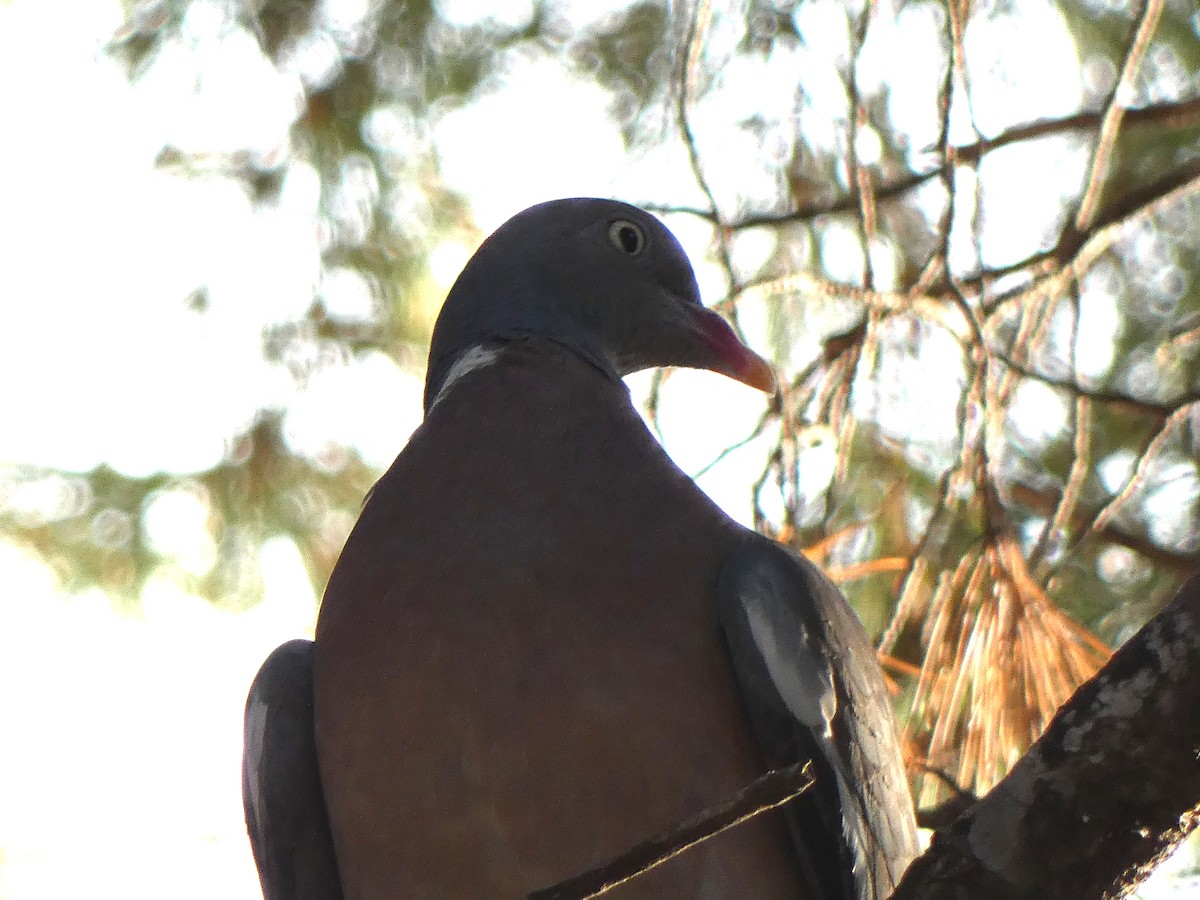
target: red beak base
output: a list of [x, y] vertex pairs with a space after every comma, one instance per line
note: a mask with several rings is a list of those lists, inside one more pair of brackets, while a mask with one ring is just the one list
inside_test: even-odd
[[768, 362], [741, 342], [733, 330], [720, 315], [704, 307], [696, 307], [694, 323], [697, 335], [715, 357], [708, 367], [719, 373], [769, 394], [775, 394], [776, 381], [772, 368]]

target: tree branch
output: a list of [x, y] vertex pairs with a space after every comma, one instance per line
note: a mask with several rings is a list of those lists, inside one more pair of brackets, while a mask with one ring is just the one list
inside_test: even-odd
[[1058, 377], [1041, 372], [1022, 364], [997, 348], [989, 347], [988, 353], [1009, 368], [1026, 377], [1051, 387], [1063, 389], [1075, 397], [1083, 397], [1096, 402], [1117, 404], [1165, 418], [1175, 414], [1181, 409], [1200, 401], [1200, 389], [1183, 391], [1168, 401], [1161, 401], [1139, 398], [1123, 392], [1088, 387], [1069, 377]]
[[[1143, 537], [1122, 530], [1117, 523], [1109, 522], [1097, 528], [1092, 527], [1092, 518], [1077, 507], [1064, 522], [1069, 528], [1090, 531], [1100, 539], [1132, 550], [1144, 557], [1156, 567], [1167, 569], [1181, 578], [1200, 568], [1200, 552], [1183, 552], [1160, 546]], [[1022, 483], [1016, 483], [1006, 488], [1014, 501], [1047, 517], [1053, 516], [1062, 496], [1054, 489], [1044, 490]]]
[[1197, 825], [1200, 808], [1200, 678], [1200, 573], [1187, 582], [1171, 603], [1113, 656], [1109, 663], [1062, 707], [1040, 739], [1000, 784], [952, 825], [936, 833], [928, 851], [911, 865], [892, 900], [977, 900], [1027, 898], [1084, 900], [1125, 895]]

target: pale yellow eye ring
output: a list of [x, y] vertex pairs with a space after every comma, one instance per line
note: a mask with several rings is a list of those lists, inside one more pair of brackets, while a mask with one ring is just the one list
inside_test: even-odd
[[610, 241], [616, 249], [633, 256], [637, 256], [645, 250], [646, 240], [644, 230], [640, 225], [625, 219], [618, 219], [611, 223], [608, 230], [608, 234]]

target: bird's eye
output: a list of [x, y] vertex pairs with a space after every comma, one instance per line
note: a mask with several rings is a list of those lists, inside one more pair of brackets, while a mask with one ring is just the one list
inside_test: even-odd
[[638, 255], [645, 249], [646, 241], [644, 231], [640, 226], [628, 220], [620, 219], [610, 223], [608, 234], [611, 243], [618, 249], [631, 255]]

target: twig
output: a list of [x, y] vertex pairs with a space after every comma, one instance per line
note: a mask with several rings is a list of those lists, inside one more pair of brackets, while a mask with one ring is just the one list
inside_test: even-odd
[[1115, 81], [1107, 99], [1090, 165], [1087, 183], [1074, 222], [1076, 232], [1086, 231], [1092, 224], [1125, 111], [1121, 95], [1123, 91], [1130, 90], [1140, 67], [1151, 38], [1157, 28], [1163, 6], [1163, 0], [1147, 0], [1137, 25], [1132, 34], [1119, 77]]
[[527, 900], [586, 900], [600, 895], [664, 863], [701, 843], [766, 811], [779, 807], [803, 793], [812, 785], [811, 762], [806, 761], [770, 771], [750, 784], [730, 801], [705, 811], [665, 832], [639, 844], [610, 862], [552, 886], [529, 894]]

